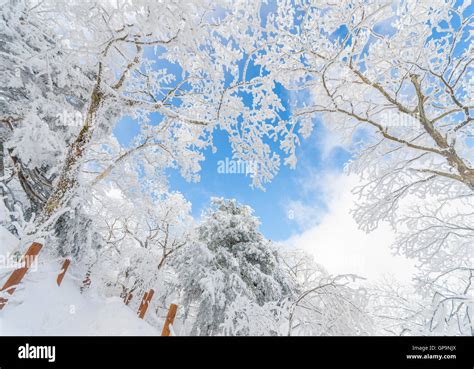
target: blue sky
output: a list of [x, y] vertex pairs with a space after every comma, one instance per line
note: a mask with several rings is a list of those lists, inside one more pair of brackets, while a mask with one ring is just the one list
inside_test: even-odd
[[[308, 172], [317, 173], [328, 168], [335, 170], [342, 170], [344, 164], [350, 157], [349, 153], [338, 146], [328, 153], [325, 152], [325, 140], [327, 133], [324, 128], [319, 122], [315, 121], [315, 128], [311, 136], [303, 141], [297, 152], [299, 161], [295, 171], [282, 165], [279, 172], [271, 183], [266, 184], [264, 191], [250, 187], [251, 179], [243, 174], [223, 174], [218, 172], [218, 161], [232, 158], [232, 153], [225, 132], [216, 133], [214, 143], [218, 151], [213, 154], [210, 149], [205, 151], [205, 159], [202, 163], [202, 169], [200, 173], [201, 180], [197, 183], [188, 182], [181, 177], [178, 170], [169, 170], [169, 176], [171, 190], [179, 190], [192, 204], [193, 216], [199, 217], [209, 204], [210, 198], [214, 196], [236, 199], [240, 202], [251, 206], [262, 222], [261, 230], [266, 237], [273, 240], [284, 240], [302, 230], [300, 224], [289, 216], [289, 205], [293, 202], [320, 204], [319, 210], [324, 211], [325, 203], [322, 192], [314, 191], [309, 192], [302, 189], [300, 179], [308, 177]], [[114, 133], [120, 143], [126, 146], [139, 131], [139, 124], [128, 117], [117, 123]], [[287, 95], [283, 93], [281, 97], [285, 99]]]
[[[284, 240], [304, 230], [299, 222], [289, 216], [289, 211], [294, 203], [314, 206], [314, 218], [326, 211], [325, 189], [318, 187], [318, 175], [328, 171], [342, 172], [344, 165], [350, 158], [350, 153], [337, 144], [327, 145], [331, 140], [323, 125], [315, 120], [313, 134], [307, 139], [302, 141], [302, 145], [297, 149], [298, 165], [294, 171], [282, 165], [279, 172], [272, 182], [267, 184], [265, 192], [250, 187], [251, 179], [243, 174], [220, 174], [217, 169], [219, 160], [232, 159], [232, 154], [225, 133], [221, 132], [216, 134], [214, 144], [218, 151], [213, 154], [210, 149], [205, 151], [205, 157], [200, 174], [201, 179], [199, 183], [186, 182], [175, 169], [169, 172], [171, 190], [179, 190], [191, 202], [193, 215], [197, 218], [208, 205], [211, 197], [215, 196], [236, 199], [240, 202], [251, 206], [262, 222], [261, 229], [265, 236], [273, 240]], [[139, 124], [129, 118], [125, 118], [118, 123], [114, 131], [117, 138], [121, 144], [127, 145], [139, 131]], [[290, 96], [282, 87], [276, 90], [284, 105], [288, 106]], [[180, 76], [180, 69], [168, 63], [159, 61], [157, 67], [166, 67]], [[341, 37], [346, 31], [343, 27], [333, 34], [334, 39]], [[250, 64], [249, 76], [258, 74], [258, 69]], [[313, 225], [319, 219], [309, 220], [308, 226]], [[314, 185], [311, 183], [301, 184], [305, 180], [315, 181]], [[312, 187], [308, 192], [307, 187]], [[271, 144], [275, 150], [275, 144]]]
[[[192, 212], [194, 217], [198, 218], [209, 205], [211, 197], [215, 196], [235, 199], [244, 204], [251, 206], [261, 221], [261, 231], [267, 238], [278, 241], [286, 240], [293, 235], [304, 230], [296, 218], [291, 215], [291, 203], [310, 204], [315, 207], [315, 214], [324, 212], [326, 205], [324, 197], [324, 189], [318, 189], [317, 185], [309, 191], [303, 188], [302, 179], [307, 179], [309, 173], [317, 177], [317, 173], [328, 169], [341, 171], [345, 163], [350, 157], [349, 153], [340, 147], [335, 147], [330, 153], [326, 152], [327, 145], [325, 141], [327, 133], [321, 123], [316, 121], [313, 132], [308, 139], [302, 141], [301, 146], [297, 148], [298, 166], [293, 170], [282, 164], [278, 173], [271, 183], [265, 184], [265, 191], [251, 188], [251, 178], [242, 174], [224, 174], [218, 173], [218, 161], [227, 159], [232, 160], [232, 152], [225, 132], [214, 133], [214, 145], [217, 149], [217, 153], [212, 153], [211, 149], [205, 150], [205, 159], [202, 163], [201, 178], [198, 183], [188, 182], [181, 177], [178, 170], [169, 170], [170, 189], [180, 191], [192, 204]], [[135, 135], [139, 134], [140, 128], [139, 123], [127, 117], [118, 122], [114, 130], [114, 134], [122, 145], [127, 146]], [[282, 118], [288, 118], [290, 113], [289, 104], [290, 94], [282, 87], [277, 85], [276, 92], [281, 99], [288, 111], [280, 113]], [[165, 67], [179, 78], [181, 71], [178, 67], [162, 60], [157, 60], [156, 69]], [[251, 78], [259, 74], [259, 69], [250, 63], [247, 76]], [[262, 6], [261, 19], [265, 23], [265, 17], [272, 5]], [[278, 151], [277, 144], [269, 142], [273, 150]], [[147, 57], [153, 57], [152, 47], [147, 52]], [[243, 70], [245, 57], [242, 61], [241, 70]], [[251, 101], [245, 101], [249, 106]], [[314, 224], [310, 220], [308, 224]]]

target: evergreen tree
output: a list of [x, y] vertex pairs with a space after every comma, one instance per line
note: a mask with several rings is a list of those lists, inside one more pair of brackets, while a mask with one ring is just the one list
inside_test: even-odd
[[[281, 302], [292, 293], [292, 286], [283, 269], [279, 255], [273, 247], [271, 242], [265, 239], [258, 229], [260, 223], [249, 206], [241, 205], [235, 200], [227, 200], [220, 198], [212, 198], [212, 205], [197, 228], [195, 240], [185, 247], [175, 262], [184, 295], [184, 306], [188, 307], [187, 316], [190, 312], [189, 307], [194, 303], [198, 307], [190, 334], [195, 335], [214, 335], [223, 333], [222, 324], [226, 321], [240, 318], [231, 316], [233, 311], [245, 311], [245, 309], [236, 309], [232, 304], [237, 301], [262, 306], [268, 303]], [[247, 334], [252, 323], [249, 318], [249, 329], [230, 332], [227, 328], [226, 333], [235, 334]]]

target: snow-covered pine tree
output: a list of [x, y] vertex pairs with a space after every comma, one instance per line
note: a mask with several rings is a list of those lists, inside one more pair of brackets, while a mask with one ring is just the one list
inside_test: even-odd
[[[192, 315], [193, 323], [190, 335], [249, 334], [250, 328], [244, 329], [240, 326], [237, 332], [227, 328], [224, 332], [223, 325], [224, 321], [239, 320], [239, 316], [231, 316], [235, 313], [245, 314], [246, 309], [234, 309], [233, 303], [247, 301], [249, 305], [262, 306], [268, 303], [279, 303], [292, 294], [292, 286], [283, 269], [279, 255], [272, 245], [259, 231], [259, 220], [253, 214], [253, 209], [234, 200], [228, 200], [221, 198], [211, 198], [212, 204], [197, 228], [195, 239], [183, 248], [175, 263], [183, 293], [183, 305], [187, 307], [186, 316]], [[252, 324], [249, 316], [248, 325]], [[196, 310], [192, 311], [193, 304]]]

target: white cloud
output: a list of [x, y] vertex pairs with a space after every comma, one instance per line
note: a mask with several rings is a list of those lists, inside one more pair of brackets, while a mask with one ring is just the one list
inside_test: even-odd
[[292, 247], [298, 247], [312, 254], [317, 262], [323, 265], [332, 274], [353, 273], [368, 278], [371, 282], [390, 274], [401, 282], [409, 282], [414, 272], [414, 262], [401, 256], [393, 256], [390, 246], [394, 239], [394, 234], [388, 225], [383, 224], [376, 230], [368, 234], [360, 230], [349, 212], [354, 206], [354, 197], [350, 190], [357, 184], [357, 179], [343, 174], [331, 173], [323, 176], [318, 186], [322, 186], [325, 190], [328, 212], [322, 216], [318, 224], [289, 239], [285, 243]]
[[285, 204], [286, 208], [286, 212], [289, 220], [297, 223], [300, 229], [306, 229], [317, 224], [320, 220], [320, 216], [323, 211], [320, 207], [316, 206], [309, 206], [300, 200], [290, 200]]
[[297, 223], [300, 230], [306, 230], [311, 227], [313, 227], [321, 222], [322, 217], [326, 212], [326, 206], [328, 201], [333, 195], [333, 189], [332, 182], [337, 182], [341, 172], [329, 170], [322, 171], [310, 166], [308, 163], [301, 163], [305, 166], [304, 175], [295, 179], [295, 185], [298, 189], [297, 194], [301, 199], [296, 200], [290, 199], [286, 199], [283, 205], [290, 221]]
[[349, 149], [349, 144], [345, 143], [341, 134], [337, 131], [332, 129], [327, 125], [322, 123], [323, 131], [322, 137], [319, 138], [320, 142], [321, 140], [320, 147], [322, 160], [326, 160], [329, 159], [334, 150], [338, 148], [345, 149]]

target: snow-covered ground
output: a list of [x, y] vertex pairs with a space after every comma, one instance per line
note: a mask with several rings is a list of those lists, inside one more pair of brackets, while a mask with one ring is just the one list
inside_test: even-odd
[[[117, 298], [104, 299], [94, 294], [93, 285], [86, 295], [82, 295], [79, 290], [79, 283], [68, 270], [60, 287], [56, 283], [56, 278], [61, 267], [60, 261], [49, 260], [41, 250], [37, 266], [33, 266], [0, 314], [0, 335], [140, 335], [159, 335], [158, 330], [137, 317], [136, 313], [124, 305], [121, 299]], [[0, 252], [4, 255], [14, 248], [17, 241], [9, 232], [0, 227]], [[2, 286], [10, 274], [2, 270], [0, 282]]]

